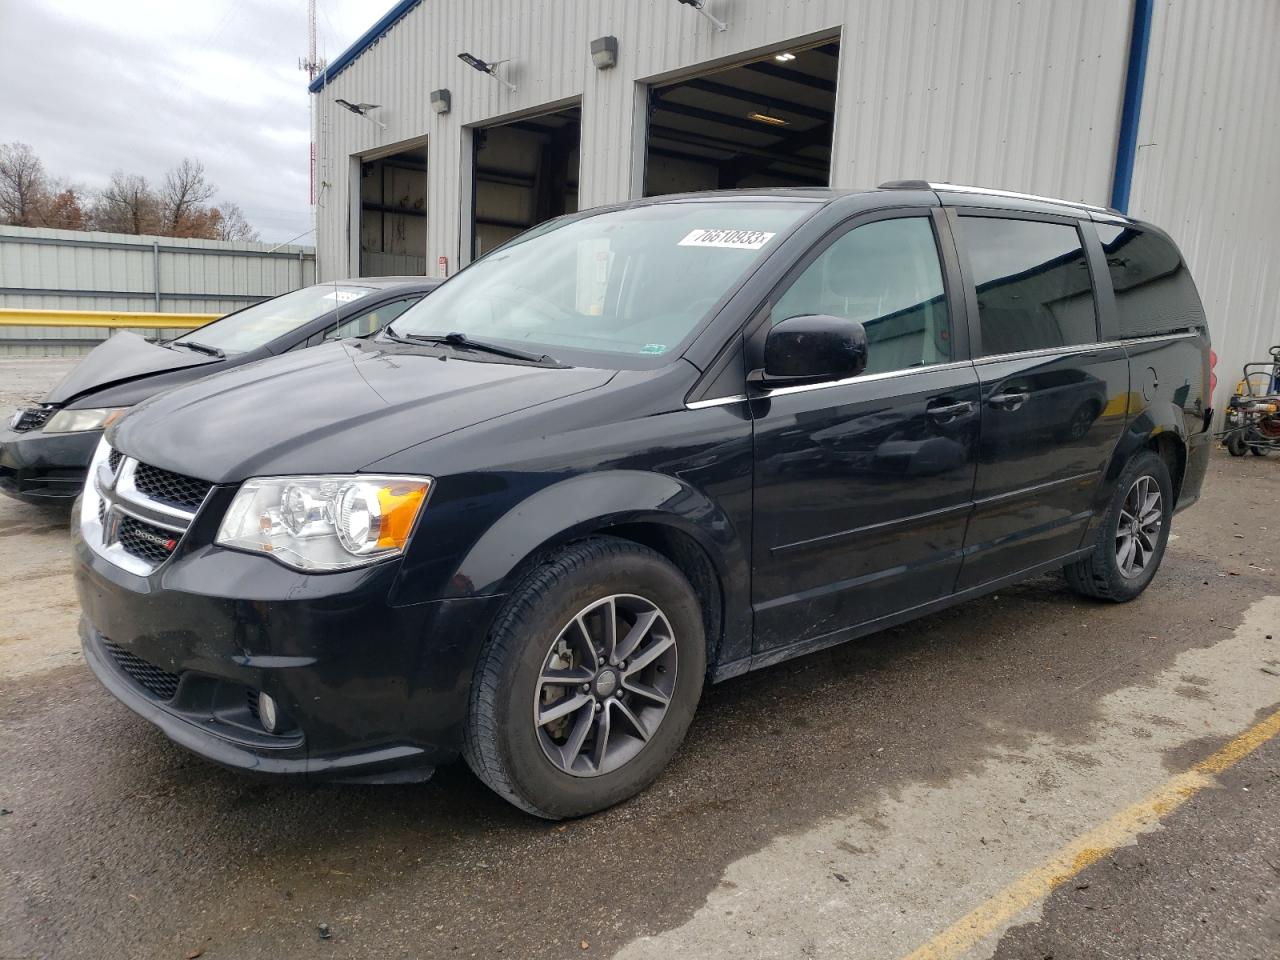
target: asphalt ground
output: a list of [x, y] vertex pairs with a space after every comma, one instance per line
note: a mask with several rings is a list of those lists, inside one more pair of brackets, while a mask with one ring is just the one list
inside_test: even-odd
[[[550, 825], [508, 807], [456, 763], [424, 785], [383, 787], [281, 784], [224, 771], [182, 751], [104, 692], [79, 660], [64, 514], [0, 501], [0, 960], [73, 957], [206, 958], [358, 957], [889, 958], [1280, 958], [1280, 688], [1280, 461], [1219, 456], [1214, 459], [1201, 503], [1177, 517], [1163, 569], [1143, 597], [1122, 607], [1083, 601], [1049, 576], [861, 641], [708, 688], [686, 744], [665, 776], [636, 800], [582, 821]], [[0, 359], [0, 407], [44, 387], [68, 362]]]

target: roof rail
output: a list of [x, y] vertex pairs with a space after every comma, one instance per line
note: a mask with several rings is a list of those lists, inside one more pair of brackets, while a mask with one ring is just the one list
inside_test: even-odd
[[1123, 215], [1111, 208], [1082, 202], [976, 186], [917, 180], [897, 180], [880, 183], [879, 189], [929, 190], [962, 193], [968, 193], [1020, 200], [1039, 201], [1105, 213]]

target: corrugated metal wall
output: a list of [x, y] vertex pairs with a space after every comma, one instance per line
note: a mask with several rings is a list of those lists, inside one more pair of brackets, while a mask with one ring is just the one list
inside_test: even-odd
[[[470, 217], [470, 126], [579, 100], [583, 109], [579, 206], [587, 207], [640, 194], [636, 142], [643, 143], [643, 84], [732, 63], [803, 40], [840, 35], [842, 45], [833, 149], [833, 182], [839, 186], [873, 185], [885, 179], [923, 176], [1105, 202], [1109, 193], [1127, 51], [1130, 5], [1112, 0], [913, 0], [709, 0], [707, 9], [730, 23], [723, 34], [688, 6], [665, 0], [425, 0], [318, 94], [320, 200], [318, 246], [324, 278], [351, 270], [351, 155], [384, 152], [399, 142], [429, 136], [427, 264], [444, 254], [455, 265], [465, 253]], [[511, 59], [502, 69], [518, 89], [514, 94], [456, 59], [463, 50], [488, 60]], [[600, 72], [590, 65], [588, 44], [604, 34], [619, 38], [618, 67]], [[387, 130], [333, 105], [334, 97], [383, 105], [376, 115]], [[431, 89], [452, 90], [452, 113], [437, 117], [428, 106]]]
[[[643, 84], [699, 72], [808, 39], [838, 35], [842, 41], [831, 176], [836, 186], [867, 186], [889, 178], [921, 177], [992, 186], [1106, 204], [1111, 194], [1133, 4], [1119, 0], [902, 0], [708, 0], [708, 9], [730, 25], [723, 33], [676, 0], [425, 0], [318, 95], [321, 196], [318, 241], [322, 277], [349, 272], [351, 156], [390, 150], [398, 142], [429, 136], [427, 263], [432, 270], [442, 254], [454, 265], [464, 258], [470, 217], [470, 126], [580, 101], [582, 116], [581, 207], [639, 195], [638, 145], [644, 139]], [[1241, 364], [1280, 340], [1280, 270], [1271, 228], [1280, 216], [1280, 9], [1278, 0], [1156, 0], [1130, 212], [1169, 229], [1187, 255], [1203, 295], [1220, 356], [1218, 407], [1223, 407]], [[518, 88], [514, 94], [456, 60], [462, 50], [490, 60], [511, 59], [504, 73]], [[605, 34], [619, 38], [619, 65], [603, 72], [590, 67], [588, 43]], [[333, 97], [383, 104], [377, 115], [387, 130], [333, 106]], [[429, 92], [450, 88], [454, 110], [444, 117], [430, 112]]]
[[1165, 227], [1184, 250], [1204, 301], [1219, 358], [1216, 408], [1223, 409], [1246, 361], [1267, 358], [1267, 347], [1280, 342], [1280, 244], [1277, 240], [1280, 207], [1280, 4], [1274, 0], [1236, 0], [1226, 3], [1197, 0], [1158, 0], [1155, 7], [1130, 212]]
[[311, 247], [287, 246], [275, 250], [274, 245], [4, 226], [0, 226], [0, 307], [43, 309], [110, 310], [193, 313], [222, 313], [315, 282], [315, 253]]

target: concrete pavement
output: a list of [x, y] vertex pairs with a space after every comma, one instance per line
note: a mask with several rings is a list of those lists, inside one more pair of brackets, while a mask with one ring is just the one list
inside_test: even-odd
[[[308, 786], [256, 780], [218, 769], [182, 751], [107, 695], [78, 660], [63, 516], [0, 501], [0, 810], [0, 923], [0, 958], [121, 957], [623, 957], [860, 958], [929, 956], [1239, 958], [1280, 956], [1275, 918], [1280, 876], [1280, 746], [1268, 739], [1146, 821], [1123, 816], [1280, 709], [1280, 518], [1280, 462], [1215, 458], [1203, 503], [1176, 518], [1166, 565], [1144, 597], [1123, 607], [1085, 602], [1048, 576], [893, 631], [708, 688], [688, 740], [669, 772], [635, 801], [582, 821], [553, 825], [526, 817], [495, 798], [458, 763], [424, 785], [397, 787]], [[1125, 827], [1068, 879], [1028, 902], [1007, 898], [1117, 817]], [[24, 385], [53, 374], [12, 359], [0, 368], [0, 391], [15, 381], [8, 365], [26, 365]]]

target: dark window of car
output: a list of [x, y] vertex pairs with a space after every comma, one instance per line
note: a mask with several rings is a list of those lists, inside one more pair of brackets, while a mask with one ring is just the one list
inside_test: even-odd
[[860, 321], [866, 329], [869, 347], [866, 373], [883, 372], [946, 362], [951, 359], [950, 321], [934, 232], [929, 217], [909, 217], [877, 221], [860, 226], [839, 237], [804, 270], [771, 309], [771, 324], [797, 315], [822, 314]]
[[1118, 318], [1118, 332], [1121, 337], [1153, 336], [1203, 326], [1205, 319], [1200, 300], [1189, 271], [1180, 254], [1171, 242], [1155, 233], [1109, 224], [1097, 224], [1097, 231], [1103, 247], [1115, 296]]
[[398, 317], [421, 299], [421, 295], [382, 304], [373, 309], [347, 319], [325, 334], [324, 339], [333, 340], [355, 337], [363, 337], [377, 332]]
[[176, 346], [191, 341], [220, 349], [229, 354], [243, 353], [257, 349], [324, 315], [374, 292], [373, 288], [350, 284], [326, 283], [307, 287], [258, 303], [214, 321], [173, 341]]
[[1096, 307], [1088, 265], [1078, 229], [1073, 225], [1039, 221], [981, 217], [960, 217], [959, 238], [968, 255], [977, 295], [982, 356], [1091, 343], [1098, 341]]

